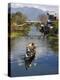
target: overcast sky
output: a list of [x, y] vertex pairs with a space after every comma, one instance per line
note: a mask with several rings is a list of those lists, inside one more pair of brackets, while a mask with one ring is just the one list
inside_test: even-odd
[[50, 5], [46, 5], [34, 4], [21, 4], [17, 3], [13, 3], [12, 2], [11, 7], [15, 8], [24, 7], [31, 7], [41, 9], [44, 11], [49, 11], [49, 12], [58, 14], [58, 6], [52, 5], [54, 6]]

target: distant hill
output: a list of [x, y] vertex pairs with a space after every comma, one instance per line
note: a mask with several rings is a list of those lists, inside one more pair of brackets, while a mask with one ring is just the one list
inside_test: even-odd
[[37, 20], [38, 16], [45, 15], [46, 15], [46, 11], [45, 13], [43, 10], [31, 7], [32, 8], [26, 7], [21, 7], [17, 8], [11, 8], [11, 13], [21, 12], [27, 16], [29, 20]]

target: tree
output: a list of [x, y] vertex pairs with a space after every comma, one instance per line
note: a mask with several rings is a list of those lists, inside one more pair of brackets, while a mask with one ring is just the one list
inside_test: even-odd
[[18, 27], [16, 26], [22, 24], [26, 21], [27, 17], [23, 14], [20, 12], [15, 12], [17, 13], [12, 13], [10, 18], [11, 26], [11, 31], [13, 31], [17, 30]]
[[12, 21], [11, 19], [12, 23], [13, 23], [13, 22], [17, 24], [23, 24], [24, 22], [27, 18], [25, 15], [20, 12], [16, 12], [15, 14], [12, 14]]

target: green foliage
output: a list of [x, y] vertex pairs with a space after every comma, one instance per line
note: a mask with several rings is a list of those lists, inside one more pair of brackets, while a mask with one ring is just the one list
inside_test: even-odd
[[50, 44], [51, 48], [55, 51], [58, 51], [58, 36], [50, 36], [49, 39]]
[[[15, 12], [17, 13], [12, 13], [10, 18], [11, 26], [10, 24], [11, 34], [9, 34], [9, 36], [11, 39], [15, 38], [19, 36], [23, 36], [27, 35], [30, 29], [28, 26], [30, 26], [26, 23], [24, 22], [28, 19], [27, 18], [24, 14], [20, 12]], [[18, 25], [22, 25], [23, 26], [18, 26]]]
[[59, 27], [58, 26], [58, 20], [54, 21], [52, 24], [54, 27], [55, 28]]
[[57, 20], [52, 23], [54, 33], [58, 33], [58, 20]]
[[58, 20], [56, 20], [53, 22], [52, 23], [53, 28], [51, 32], [50, 30], [50, 33], [49, 33], [47, 38], [49, 42], [51, 47], [54, 51], [58, 51]]
[[25, 15], [20, 12], [18, 12], [16, 13], [11, 15], [11, 23], [21, 24], [25, 23], [24, 22], [27, 18]]

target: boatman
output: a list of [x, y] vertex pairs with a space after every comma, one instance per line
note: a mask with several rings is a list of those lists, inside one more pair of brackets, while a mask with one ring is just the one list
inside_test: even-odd
[[29, 55], [35, 55], [36, 51], [36, 47], [34, 43], [29, 43], [26, 48], [28, 50], [26, 50], [28, 54], [29, 52]]

